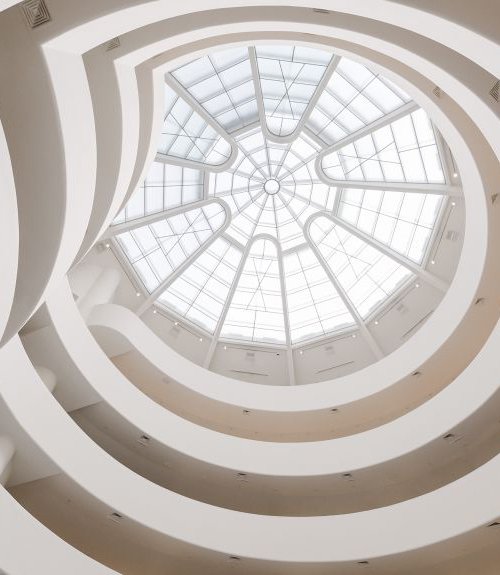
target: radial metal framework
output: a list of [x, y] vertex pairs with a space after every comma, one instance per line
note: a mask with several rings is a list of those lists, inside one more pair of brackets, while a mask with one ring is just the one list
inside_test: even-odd
[[366, 324], [409, 282], [423, 281], [444, 292], [448, 285], [427, 269], [428, 255], [450, 198], [461, 193], [456, 174], [450, 174], [444, 142], [424, 111], [391, 81], [357, 63], [321, 49], [285, 45], [229, 49], [201, 57], [166, 75], [164, 125], [159, 140], [157, 157], [147, 177], [107, 232], [121, 260], [127, 265], [145, 298], [138, 310], [139, 314], [154, 305], [199, 328], [212, 338], [206, 363], [208, 367], [218, 341], [239, 341], [285, 347], [292, 363], [292, 347], [340, 332], [359, 330], [377, 359], [383, 355]]

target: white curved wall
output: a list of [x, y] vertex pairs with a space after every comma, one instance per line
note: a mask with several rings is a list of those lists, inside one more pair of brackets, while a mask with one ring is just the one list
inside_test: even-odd
[[[240, 0], [187, 1], [183, 3], [114, 0], [105, 6], [92, 0], [85, 3], [50, 1], [51, 22], [36, 28], [28, 29], [18, 6], [0, 4], [1, 67], [0, 114], [6, 142], [0, 141], [0, 166], [7, 175], [7, 216], [1, 227], [11, 245], [5, 252], [9, 274], [0, 305], [0, 332], [6, 326], [4, 342], [14, 335], [46, 297], [57, 298], [58, 286], [74, 260], [87, 251], [139, 179], [153, 148], [150, 127], [156, 125], [154, 87], [143, 98], [140, 94], [172, 59], [221, 41], [241, 41], [249, 28], [260, 33], [302, 35], [302, 41], [316, 39], [374, 61], [412, 82], [448, 140], [461, 167], [467, 204], [467, 230], [461, 264], [452, 288], [432, 320], [400, 353], [344, 382], [356, 383], [356, 390], [318, 384], [306, 389], [259, 389], [203, 372], [167, 351], [147, 329], [109, 305], [95, 310], [94, 320], [125, 333], [133, 344], [195, 397], [222, 409], [248, 406], [263, 416], [286, 417], [304, 428], [308, 417], [324, 417], [332, 405], [346, 406], [346, 437], [311, 443], [261, 443], [215, 433], [166, 412], [138, 393], [93, 344], [81, 318], [59, 317], [56, 323], [76, 365], [95, 387], [85, 391], [87, 402], [102, 396], [133, 425], [147, 426], [162, 443], [208, 465], [236, 469], [240, 463], [256, 473], [299, 475], [300, 468], [289, 454], [308, 460], [310, 475], [377, 466], [409, 455], [441, 435], [445, 427], [465, 424], [473, 412], [486, 422], [488, 409], [494, 410], [498, 311], [498, 209], [490, 202], [499, 182], [498, 106], [488, 93], [500, 72], [500, 44], [494, 23], [500, 8], [490, 5], [486, 19], [477, 6], [443, 3], [329, 0], [330, 14], [312, 12], [313, 3], [298, 0], [276, 10], [270, 1], [246, 3]], [[126, 469], [92, 443], [61, 409], [14, 338], [0, 349], [0, 391], [12, 417], [1, 430], [17, 448], [12, 462], [28, 463], [28, 444], [87, 496], [87, 503], [96, 510], [116, 509], [130, 520], [141, 545], [159, 541], [175, 554], [180, 541], [213, 566], [218, 556], [232, 554], [257, 561], [248, 569], [270, 571], [266, 561], [279, 561], [284, 569], [346, 570], [342, 562], [403, 555], [417, 562], [431, 559], [434, 546], [452, 554], [488, 539], [485, 526], [498, 517], [498, 456], [443, 487], [391, 506], [333, 517], [274, 517], [238, 513], [186, 498], [153, 484]], [[56, 539], [0, 491], [1, 519], [18, 521], [2, 549], [0, 568], [13, 573], [31, 572], [36, 565], [52, 572], [110, 572]], [[366, 397], [374, 398], [370, 431], [353, 435], [352, 418]], [[405, 404], [412, 382], [408, 374], [421, 368], [436, 381]], [[389, 396], [381, 392], [390, 387], [396, 407], [377, 428], [375, 415]], [[73, 401], [81, 392], [62, 379], [54, 390]], [[51, 301], [52, 313], [74, 312], [74, 304], [69, 301]], [[33, 544], [33, 553], [19, 556], [18, 545], [23, 533]], [[122, 48], [113, 53], [98, 45], [120, 35]], [[165, 421], [185, 437], [167, 437], [161, 426]], [[14, 192], [19, 211], [19, 255], [16, 244]], [[430, 95], [435, 84], [446, 93], [438, 102]], [[113, 120], [114, 134], [102, 129], [107, 113]], [[12, 442], [8, 431], [24, 434], [25, 443]], [[105, 289], [92, 303], [107, 301], [112, 290]], [[373, 452], [361, 443], [362, 437], [375, 441]], [[486, 297], [485, 307], [471, 306], [477, 297]], [[99, 95], [99, 80], [106, 76], [106, 92]], [[441, 390], [435, 398], [423, 404], [426, 394]], [[139, 116], [145, 118], [146, 129], [139, 129]], [[211, 450], [198, 449], [205, 441]]]

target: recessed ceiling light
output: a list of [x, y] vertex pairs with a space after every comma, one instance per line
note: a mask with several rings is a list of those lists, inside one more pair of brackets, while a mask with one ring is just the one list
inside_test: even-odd
[[433, 260], [435, 259], [431, 260], [430, 264], [431, 262], [431, 265], [433, 265], [435, 264], [435, 260]]
[[453, 172], [453, 177], [456, 178], [458, 177], [458, 173], [457, 172]]
[[108, 243], [106, 243], [105, 246], [106, 248], [110, 248], [110, 244]]
[[223, 347], [224, 350], [227, 350], [227, 346], [225, 344]]
[[299, 350], [299, 354], [302, 355], [303, 355], [303, 350]]
[[203, 340], [202, 336], [201, 338], [200, 336], [199, 341], [202, 342]]
[[358, 336], [356, 334], [351, 334], [353, 335], [350, 337], [355, 338]]
[[419, 282], [418, 284], [417, 282], [415, 285], [416, 288], [419, 288], [420, 286]]
[[178, 320], [177, 322], [176, 320], [174, 323], [175, 326], [178, 326], [179, 324]]
[[157, 314], [157, 310], [155, 309], [153, 309], [153, 314]]
[[142, 296], [141, 295], [141, 294], [138, 290], [136, 293], [137, 298], [138, 297]]
[[379, 325], [379, 321], [377, 320], [375, 320], [374, 324], [377, 325]]
[[454, 200], [451, 204], [453, 207], [456, 206], [456, 202]]

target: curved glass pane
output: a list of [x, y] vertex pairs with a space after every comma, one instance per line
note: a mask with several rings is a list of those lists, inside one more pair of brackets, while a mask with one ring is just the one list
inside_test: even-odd
[[225, 209], [219, 203], [213, 203], [200, 208], [196, 208], [135, 229], [117, 235], [116, 239], [128, 260], [148, 291], [152, 292], [188, 258], [207, 242], [224, 224], [226, 217]]
[[270, 240], [256, 240], [250, 250], [227, 313], [226, 319], [221, 332], [221, 336], [226, 338], [247, 340], [263, 343], [286, 343], [286, 338], [278, 259], [276, 246]]
[[426, 113], [420, 109], [347, 145], [323, 158], [322, 167], [326, 175], [334, 180], [344, 180], [412, 183], [444, 183], [445, 179], [433, 128]]
[[350, 189], [342, 191], [340, 199], [338, 213], [339, 217], [360, 230], [399, 253], [418, 263], [422, 262], [443, 203], [443, 196], [437, 195], [375, 190]]
[[196, 163], [217, 166], [223, 164], [231, 156], [231, 146], [216, 130], [181, 97], [169, 86], [165, 84], [165, 100], [164, 123], [157, 152], [166, 158], [174, 158], [186, 160]]
[[361, 316], [365, 318], [382, 302], [414, 276], [409, 270], [326, 217], [319, 217], [313, 221], [310, 227], [310, 239], [315, 243], [329, 268]]
[[113, 221], [113, 225], [137, 219], [142, 217], [171, 209], [201, 200], [203, 196], [204, 175], [202, 171], [178, 166], [165, 164], [161, 162], [153, 162], [148, 174], [142, 185], [134, 192], [124, 208]]
[[333, 56], [331, 53], [302, 46], [276, 46], [258, 46], [256, 49], [259, 78], [267, 127], [271, 133], [277, 136], [288, 136], [296, 129], [314, 94]]
[[328, 334], [343, 328], [352, 327], [355, 322], [318, 260], [310, 248], [304, 248], [284, 257], [284, 267], [291, 336], [292, 342], [296, 343], [310, 338]]
[[241, 252], [224, 239], [218, 238], [211, 244], [179, 278], [158, 298], [158, 302], [211, 333], [214, 332], [221, 315], [242, 256]]
[[172, 74], [222, 127], [230, 133], [237, 129], [240, 129], [258, 120], [258, 110], [248, 48], [237, 48], [219, 52], [200, 58], [177, 69]]
[[342, 58], [308, 119], [306, 126], [327, 144], [332, 144], [390, 113], [398, 109], [411, 100], [408, 95], [383, 76], [375, 74], [361, 64]]

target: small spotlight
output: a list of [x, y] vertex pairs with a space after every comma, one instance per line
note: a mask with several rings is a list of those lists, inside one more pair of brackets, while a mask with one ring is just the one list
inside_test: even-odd
[[379, 325], [379, 321], [377, 320], [375, 320], [374, 323], [375, 325]]
[[356, 334], [352, 334], [352, 336], [351, 336], [353, 339], [357, 337], [357, 335]]
[[203, 342], [203, 338], [201, 336], [199, 339], [200, 342]]
[[138, 297], [142, 296], [141, 295], [141, 294], [138, 290], [136, 293], [137, 298]]
[[299, 354], [302, 355], [303, 355], [303, 350], [299, 350]]
[[105, 246], [108, 250], [110, 248], [110, 244], [108, 243], [106, 243]]
[[456, 202], [454, 201], [450, 204], [454, 207], [456, 206]]
[[155, 309], [153, 309], [153, 314], [157, 314], [157, 310]]
[[227, 346], [225, 344], [223, 347], [224, 350], [227, 350]]
[[458, 173], [456, 172], [457, 171], [453, 172], [453, 178], [457, 178], [458, 177]]
[[420, 286], [419, 282], [418, 284], [417, 282], [415, 285], [415, 288], [419, 288]]
[[179, 324], [178, 320], [177, 322], [176, 320], [174, 323], [175, 326], [178, 326]]
[[435, 263], [436, 263], [434, 259], [433, 260], [432, 259], [430, 263], [432, 264], [430, 265], [435, 265]]

